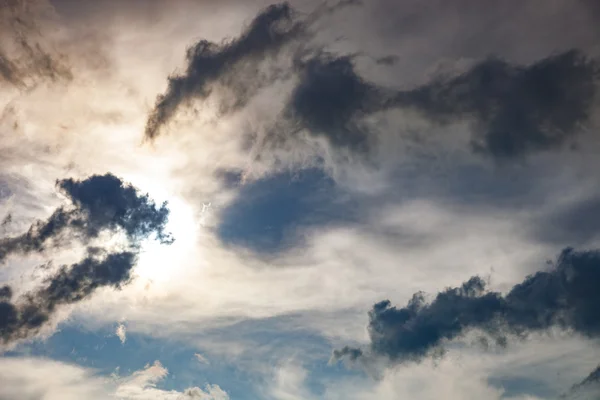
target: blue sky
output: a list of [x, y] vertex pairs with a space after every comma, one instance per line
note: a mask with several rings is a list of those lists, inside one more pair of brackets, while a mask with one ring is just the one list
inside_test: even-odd
[[135, 400], [486, 399], [509, 400], [594, 399], [600, 394], [600, 237], [598, 164], [600, 117], [600, 7], [592, 0], [531, 0], [483, 4], [479, 1], [397, 0], [348, 1], [184, 0], [12, 0], [0, 4], [0, 400]]

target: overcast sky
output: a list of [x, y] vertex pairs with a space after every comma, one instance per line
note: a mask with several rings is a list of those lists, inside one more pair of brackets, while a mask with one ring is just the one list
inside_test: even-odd
[[0, 400], [186, 400], [287, 400], [506, 399], [517, 400], [594, 399], [600, 396], [600, 5], [596, 0], [301, 0], [279, 3], [257, 0], [0, 0]]

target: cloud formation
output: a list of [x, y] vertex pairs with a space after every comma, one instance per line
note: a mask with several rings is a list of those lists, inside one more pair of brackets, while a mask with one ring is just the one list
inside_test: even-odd
[[206, 384], [205, 390], [198, 387], [191, 387], [186, 389], [182, 392], [165, 390], [156, 388], [157, 383], [165, 379], [168, 375], [168, 371], [159, 361], [155, 361], [152, 365], [147, 365], [143, 370], [137, 371], [120, 382], [115, 392], [116, 397], [124, 399], [175, 400], [185, 399], [194, 400], [229, 400], [229, 395], [217, 385]]
[[583, 130], [590, 117], [597, 91], [600, 68], [597, 62], [578, 50], [570, 50], [538, 61], [530, 65], [515, 65], [498, 58], [488, 58], [476, 64], [463, 74], [449, 78], [436, 78], [431, 82], [407, 91], [398, 91], [369, 83], [356, 72], [352, 56], [319, 55], [297, 64], [299, 82], [293, 91], [288, 104], [288, 116], [313, 134], [326, 136], [335, 147], [346, 147], [363, 152], [368, 150], [368, 144], [375, 139], [374, 134], [360, 124], [366, 116], [389, 109], [415, 110], [431, 121], [441, 125], [466, 119], [474, 123], [474, 133], [471, 143], [473, 151], [499, 159], [519, 158], [533, 152], [559, 148]]
[[204, 388], [196, 387], [190, 387], [181, 391], [161, 389], [156, 387], [168, 376], [169, 372], [161, 363], [157, 361], [127, 375], [123, 376], [114, 375], [110, 378], [98, 375], [98, 371], [67, 363], [49, 360], [45, 358], [17, 357], [5, 357], [0, 360], [0, 378], [4, 384], [0, 388], [0, 400], [22, 399], [35, 400], [78, 400], [82, 399], [97, 400], [117, 399], [125, 400], [229, 400], [229, 395], [217, 384], [206, 384]]
[[97, 249], [94, 254], [90, 254], [83, 260], [69, 267], [63, 266], [53, 275], [45, 280], [45, 286], [38, 289], [16, 302], [12, 302], [12, 290], [7, 285], [1, 289], [0, 304], [0, 343], [6, 344], [18, 339], [23, 339], [35, 335], [44, 324], [48, 321], [59, 306], [73, 304], [87, 298], [100, 287], [112, 287], [118, 289], [131, 279], [131, 270], [135, 264], [136, 254], [132, 252], [124, 252], [105, 254]]
[[445, 80], [438, 80], [407, 92], [400, 92], [393, 101], [397, 106], [414, 108], [433, 120], [452, 121], [458, 118], [472, 118], [475, 122], [477, 132], [472, 141], [472, 146], [475, 151], [501, 159], [520, 157], [532, 152], [551, 149], [563, 145], [583, 128], [590, 116], [600, 74], [600, 68], [596, 61], [577, 50], [572, 50], [553, 55], [527, 66], [512, 65], [502, 59], [492, 58], [482, 61], [460, 76]]
[[99, 236], [102, 231], [124, 232], [132, 246], [153, 233], [162, 243], [168, 243], [173, 239], [164, 231], [169, 213], [166, 203], [158, 207], [147, 195], [139, 193], [133, 186], [108, 173], [104, 175], [94, 175], [84, 180], [65, 179], [57, 181], [56, 185], [59, 192], [66, 196], [71, 205], [57, 208], [47, 220], [35, 222], [26, 233], [18, 236], [0, 239], [0, 262], [5, 261], [10, 254], [27, 254], [44, 251], [50, 243], [55, 247], [59, 247], [74, 239], [86, 242]]
[[131, 280], [131, 271], [136, 262], [140, 241], [152, 234], [163, 244], [172, 244], [172, 239], [165, 229], [169, 213], [166, 203], [159, 207], [146, 195], [139, 193], [137, 189], [111, 174], [92, 176], [83, 180], [65, 179], [57, 181], [57, 188], [69, 199], [71, 206], [59, 207], [46, 221], [36, 221], [25, 235], [0, 239], [0, 261], [4, 261], [11, 254], [26, 254], [45, 250], [51, 241], [53, 247], [73, 246], [72, 240], [79, 239], [85, 243], [99, 236], [102, 231], [122, 232], [126, 235], [128, 251], [109, 252], [101, 248], [88, 246], [86, 258], [68, 267], [63, 266], [44, 281], [45, 286], [27, 294], [17, 302], [12, 302], [13, 291], [8, 285], [0, 288], [0, 339], [3, 344], [35, 335], [55, 312], [58, 306], [76, 303], [89, 297], [93, 292], [102, 287], [119, 288]]
[[384, 106], [382, 89], [364, 80], [355, 70], [353, 58], [349, 56], [338, 57], [331, 54], [325, 54], [321, 53], [306, 60], [297, 60], [296, 69], [300, 79], [292, 92], [286, 110], [286, 117], [299, 123], [301, 127], [306, 129], [314, 135], [322, 135], [328, 138], [332, 145], [339, 147], [347, 147], [356, 151], [367, 151], [369, 143], [368, 133], [360, 125], [360, 118], [379, 110]]
[[0, 43], [0, 78], [7, 83], [22, 89], [34, 86], [39, 80], [58, 81], [69, 81], [73, 79], [73, 74], [65, 56], [53, 49], [45, 24], [50, 22], [54, 17], [51, 6], [44, 0], [25, 1], [21, 0], [1, 0], [0, 5], [0, 32], [2, 36]]
[[474, 329], [485, 332], [495, 338], [499, 344], [505, 344], [508, 335], [523, 337], [530, 333], [542, 331], [555, 327], [572, 331], [589, 338], [597, 338], [600, 334], [600, 319], [598, 315], [600, 296], [596, 288], [600, 281], [600, 251], [578, 251], [568, 248], [562, 252], [553, 268], [531, 275], [521, 283], [516, 285], [504, 297], [501, 293], [486, 291], [484, 280], [475, 276], [458, 288], [450, 288], [437, 294], [432, 303], [426, 303], [423, 293], [416, 293], [404, 308], [395, 308], [386, 300], [374, 305], [369, 314], [369, 332], [371, 343], [367, 350], [348, 347], [334, 351], [333, 359], [345, 358], [355, 361], [368, 356], [382, 356], [394, 363], [418, 361], [440, 349], [444, 342], [453, 340]]
[[178, 75], [169, 76], [167, 91], [158, 97], [146, 125], [145, 136], [150, 139], [157, 136], [161, 128], [171, 120], [181, 105], [188, 103], [194, 99], [206, 99], [210, 94], [216, 82], [234, 91], [237, 103], [242, 106], [256, 89], [249, 86], [242, 80], [251, 79], [254, 83], [260, 76], [258, 66], [264, 59], [275, 55], [289, 42], [298, 36], [302, 31], [302, 25], [294, 19], [294, 11], [288, 3], [283, 3], [270, 6], [260, 12], [238, 38], [225, 41], [219, 44], [203, 40], [188, 48], [186, 56], [187, 64], [185, 73]]

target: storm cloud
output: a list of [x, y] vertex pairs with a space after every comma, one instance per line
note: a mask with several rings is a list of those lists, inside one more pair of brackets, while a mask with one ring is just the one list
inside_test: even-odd
[[165, 225], [168, 219], [169, 211], [165, 202], [159, 207], [146, 195], [140, 193], [130, 185], [110, 173], [103, 175], [94, 175], [84, 180], [64, 179], [56, 182], [57, 189], [69, 199], [70, 205], [57, 208], [46, 220], [35, 222], [26, 233], [18, 236], [0, 239], [0, 263], [12, 254], [26, 254], [43, 251], [49, 247], [59, 247], [75, 239], [86, 243], [90, 240], [96, 238], [104, 231], [119, 232], [125, 233], [131, 245], [135, 245], [142, 239], [152, 234], [163, 243], [167, 243], [173, 239], [165, 231]]
[[366, 350], [347, 347], [334, 352], [333, 359], [347, 358], [357, 360], [367, 356], [385, 357], [395, 363], [418, 361], [440, 349], [444, 342], [453, 340], [472, 330], [483, 331], [497, 340], [499, 344], [504, 344], [508, 336], [525, 337], [530, 333], [544, 331], [554, 327], [568, 330], [589, 338], [600, 337], [600, 294], [597, 289], [600, 279], [600, 250], [576, 251], [568, 247], [560, 254], [554, 267], [527, 277], [523, 282], [514, 286], [508, 294], [486, 291], [484, 280], [475, 276], [458, 288], [449, 288], [437, 294], [432, 302], [427, 303], [423, 293], [416, 293], [404, 308], [396, 308], [387, 300], [374, 305], [369, 314], [369, 324], [370, 346]]
[[0, 343], [6, 344], [15, 340], [27, 338], [36, 334], [44, 324], [48, 322], [59, 306], [76, 303], [89, 297], [93, 292], [102, 287], [110, 287], [119, 289], [131, 279], [131, 271], [135, 264], [136, 254], [130, 251], [106, 254], [101, 249], [90, 249], [88, 256], [81, 261], [70, 266], [63, 266], [53, 275], [45, 280], [44, 286], [12, 303], [12, 289], [8, 286], [0, 287]]
[[258, 66], [263, 59], [278, 54], [283, 47], [302, 32], [302, 24], [294, 20], [294, 11], [287, 2], [270, 6], [258, 14], [238, 38], [225, 41], [220, 44], [202, 40], [190, 47], [186, 53], [187, 67], [183, 74], [169, 76], [167, 91], [158, 97], [146, 124], [145, 135], [151, 139], [157, 136], [161, 128], [170, 121], [180, 107], [194, 99], [207, 99], [217, 81], [235, 92], [237, 102], [242, 106], [253, 91], [251, 87], [241, 82], [245, 77], [254, 81], [259, 78]]

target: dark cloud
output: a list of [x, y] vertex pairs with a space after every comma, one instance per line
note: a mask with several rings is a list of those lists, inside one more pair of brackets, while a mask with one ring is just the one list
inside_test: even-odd
[[100, 229], [114, 229], [122, 228], [131, 240], [138, 240], [154, 233], [157, 239], [164, 241], [172, 240], [164, 230], [169, 214], [166, 201], [159, 207], [151, 200], [147, 194], [142, 194], [130, 184], [125, 183], [114, 175], [108, 173], [104, 175], [95, 175], [83, 180], [65, 179], [57, 182], [58, 187], [87, 218], [85, 229], [88, 235], [95, 236]]
[[165, 202], [159, 207], [146, 195], [140, 193], [133, 187], [111, 174], [94, 175], [84, 180], [65, 179], [57, 181], [58, 190], [67, 197], [71, 204], [57, 209], [47, 220], [35, 222], [26, 233], [19, 236], [0, 239], [0, 262], [5, 260], [10, 254], [25, 254], [42, 251], [49, 247], [62, 245], [69, 239], [78, 239], [85, 242], [98, 237], [102, 231], [124, 232], [132, 245], [136, 245], [140, 240], [153, 234], [162, 242], [167, 243], [173, 239], [165, 231], [165, 225], [168, 219], [169, 211]]
[[287, 171], [244, 184], [240, 187], [236, 200], [220, 212], [220, 222], [216, 232], [224, 243], [247, 247], [258, 252], [270, 252], [284, 249], [298, 240], [296, 229], [354, 219], [353, 203], [341, 188], [336, 187], [335, 182], [322, 171], [317, 168], [291, 172]]
[[600, 337], [600, 292], [596, 289], [600, 283], [600, 251], [575, 251], [570, 248], [563, 250], [556, 263], [551, 269], [529, 276], [522, 283], [515, 285], [505, 297], [500, 293], [486, 291], [484, 280], [475, 276], [458, 288], [450, 288], [438, 294], [432, 302], [427, 303], [422, 293], [416, 293], [404, 308], [393, 307], [389, 301], [378, 302], [369, 313], [369, 331], [371, 342], [368, 350], [347, 348], [334, 353], [334, 358], [351, 357], [358, 359], [368, 356], [383, 356], [396, 363], [421, 360], [435, 350], [439, 350], [445, 341], [450, 341], [474, 329], [483, 331], [497, 339], [499, 344], [505, 343], [507, 335], [523, 337], [532, 332], [542, 331], [555, 327], [571, 331], [590, 338]]
[[254, 82], [260, 77], [259, 65], [265, 58], [276, 55], [286, 44], [298, 36], [302, 30], [302, 24], [295, 21], [293, 9], [286, 2], [270, 6], [258, 14], [238, 38], [225, 41], [219, 44], [202, 40], [189, 48], [186, 55], [187, 65], [185, 74], [169, 76], [167, 91], [158, 97], [154, 108], [148, 119], [145, 133], [147, 138], [153, 138], [158, 135], [162, 126], [169, 122], [180, 106], [194, 99], [206, 99], [217, 82], [235, 91], [237, 103], [243, 104], [254, 90], [246, 83], [241, 85], [241, 80], [248, 79]]
[[20, 74], [17, 67], [14, 63], [8, 56], [0, 51], [0, 77], [5, 81], [11, 83], [16, 86], [22, 86]]
[[369, 138], [368, 134], [360, 125], [360, 119], [370, 113], [379, 110], [382, 105], [382, 91], [366, 81], [356, 73], [352, 57], [348, 56], [338, 57], [327, 54], [320, 54], [307, 60], [299, 61], [295, 64], [299, 75], [299, 82], [292, 92], [287, 109], [287, 117], [300, 123], [301, 127], [307, 129], [313, 134], [326, 136], [334, 146], [348, 147], [356, 151], [368, 151]]
[[390, 55], [386, 56], [380, 57], [375, 60], [377, 64], [382, 65], [391, 66], [395, 64], [398, 61], [399, 57], [394, 55]]
[[94, 249], [85, 259], [69, 267], [63, 266], [54, 274], [45, 280], [45, 286], [25, 296], [16, 302], [12, 302], [12, 289], [7, 286], [0, 288], [0, 343], [6, 344], [18, 339], [23, 339], [35, 335], [44, 324], [48, 322], [59, 306], [73, 304], [87, 298], [97, 289], [103, 287], [110, 287], [119, 289], [131, 279], [131, 272], [136, 260], [136, 253], [127, 251], [118, 253], [104, 254], [102, 250]]
[[5, 285], [5, 286], [0, 287], [0, 299], [8, 299], [12, 298], [12, 290], [10, 286]]
[[13, 292], [10, 286], [0, 287], [0, 343], [6, 344], [35, 335], [52, 317], [58, 307], [79, 302], [89, 297], [100, 287], [110, 287], [119, 289], [131, 280], [131, 272], [136, 263], [140, 241], [153, 234], [161, 243], [170, 244], [173, 239], [164, 231], [169, 212], [165, 203], [159, 207], [146, 195], [140, 193], [130, 185], [109, 173], [104, 175], [94, 175], [84, 180], [64, 179], [56, 182], [57, 189], [70, 201], [70, 206], [60, 207], [46, 220], [34, 223], [27, 233], [20, 236], [0, 239], [0, 262], [13, 253], [25, 254], [44, 250], [50, 246], [72, 245], [72, 238], [85, 242], [97, 237], [104, 231], [125, 233], [128, 250], [120, 252], [109, 252], [99, 247], [87, 246], [87, 257], [71, 266], [62, 266], [44, 281], [43, 286], [23, 296], [16, 301], [12, 301]]
[[407, 92], [400, 92], [394, 100], [396, 106], [414, 108], [428, 117], [439, 122], [455, 121], [459, 118], [471, 118], [475, 121], [477, 132], [472, 141], [473, 150], [501, 159], [520, 157], [532, 152], [555, 148], [564, 144], [582, 129], [589, 118], [597, 88], [597, 83], [600, 72], [598, 64], [578, 51], [572, 50], [554, 55], [527, 66], [512, 65], [503, 60], [492, 58], [479, 63], [462, 75], [448, 80], [439, 80]]
[[559, 209], [549, 215], [544, 216], [542, 220], [535, 223], [532, 228], [534, 236], [546, 242], [561, 245], [585, 245], [599, 236], [600, 230], [600, 197], [591, 197]]
[[[413, 109], [439, 125], [462, 120], [473, 120], [475, 132], [471, 144], [474, 151], [500, 159], [517, 158], [533, 152], [557, 148], [567, 143], [584, 129], [593, 109], [600, 69], [597, 63], [578, 51], [572, 50], [554, 55], [527, 66], [515, 65], [496, 58], [487, 59], [477, 64], [462, 75], [446, 79], [437, 78], [432, 82], [408, 91], [395, 91], [368, 82], [356, 72], [353, 57], [317, 54], [306, 61], [297, 62], [299, 82], [293, 91], [287, 109], [287, 116], [314, 134], [326, 136], [335, 147], [344, 146], [364, 153], [375, 136], [364, 127], [364, 117], [388, 109]], [[394, 62], [392, 57], [382, 62]]]

